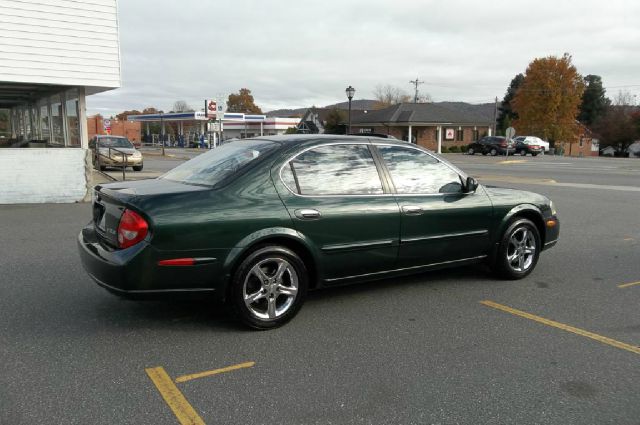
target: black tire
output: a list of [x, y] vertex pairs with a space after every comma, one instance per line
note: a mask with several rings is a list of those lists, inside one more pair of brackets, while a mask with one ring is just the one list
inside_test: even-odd
[[525, 151], [524, 149], [520, 151], [520, 155], [522, 156], [526, 156], [527, 154], [526, 149]]
[[[296, 253], [285, 247], [273, 245], [257, 247], [241, 263], [233, 275], [229, 296], [229, 301], [237, 315], [244, 324], [255, 329], [263, 330], [275, 328], [283, 325], [294, 317], [301, 307], [305, 300], [308, 286], [308, 276], [305, 264]], [[286, 269], [283, 273], [281, 279], [277, 279], [277, 271], [282, 263]], [[245, 302], [245, 296], [248, 293], [255, 296], [253, 302]], [[283, 289], [290, 293], [281, 293]], [[295, 288], [295, 295], [291, 294]], [[278, 308], [283, 310], [278, 313]]]
[[99, 168], [100, 171], [105, 171], [107, 167], [103, 165], [100, 165]]
[[142, 163], [141, 165], [137, 166], [132, 166], [133, 170], [136, 171], [142, 171], [143, 167]]
[[[536, 226], [530, 220], [523, 218], [517, 218], [511, 222], [504, 233], [501, 238], [493, 268], [496, 274], [501, 278], [513, 280], [522, 279], [532, 272], [538, 261], [541, 248], [541, 240], [539, 232]], [[533, 252], [526, 253], [532, 249], [533, 247]], [[515, 261], [519, 262], [515, 265]]]
[[491, 156], [495, 156], [499, 153], [498, 152], [496, 148], [491, 148], [490, 152], [489, 152]]
[[532, 153], [533, 158], [534, 157], [538, 155], [538, 153]]
[[467, 153], [470, 155], [474, 155], [475, 153], [474, 149], [471, 147], [469, 147]]

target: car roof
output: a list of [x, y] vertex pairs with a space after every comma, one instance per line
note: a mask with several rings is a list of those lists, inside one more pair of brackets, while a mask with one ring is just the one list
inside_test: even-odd
[[[294, 135], [268, 136], [263, 136], [252, 138], [250, 140], [266, 140], [278, 143], [284, 145], [312, 145], [318, 143], [322, 143], [330, 141], [335, 142], [354, 142], [361, 143], [365, 140], [369, 140], [372, 142], [378, 142], [388, 144], [407, 145], [408, 142], [396, 139], [368, 136], [369, 137], [345, 135], [319, 134], [296, 134]], [[246, 141], [250, 139], [242, 139]]]

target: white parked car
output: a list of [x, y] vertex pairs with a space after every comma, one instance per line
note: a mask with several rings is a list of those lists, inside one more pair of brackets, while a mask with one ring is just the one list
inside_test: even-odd
[[535, 136], [519, 136], [514, 138], [515, 143], [516, 142], [520, 141], [525, 143], [528, 144], [538, 145], [543, 147], [545, 153], [549, 152], [549, 143]]

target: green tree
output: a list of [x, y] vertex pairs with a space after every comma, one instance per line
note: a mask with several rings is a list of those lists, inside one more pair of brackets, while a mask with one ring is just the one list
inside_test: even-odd
[[594, 124], [606, 111], [611, 102], [605, 95], [605, 90], [602, 84], [602, 80], [600, 76], [591, 74], [584, 77], [585, 89], [580, 107], [578, 119], [583, 123], [590, 126]]
[[284, 134], [297, 134], [297, 127], [290, 127], [286, 129]]
[[522, 84], [524, 80], [524, 75], [519, 72], [512, 80], [503, 99], [499, 108], [499, 114], [497, 120], [497, 129], [500, 134], [504, 134], [504, 131], [510, 126], [512, 122], [518, 118], [518, 114], [514, 112], [511, 103], [515, 96], [518, 89]]
[[345, 134], [345, 117], [344, 112], [336, 108], [332, 108], [328, 113], [325, 121], [323, 125], [325, 134]]
[[123, 121], [127, 120], [127, 116], [134, 115], [138, 115], [142, 114], [140, 111], [136, 110], [127, 110], [122, 112], [121, 112], [116, 115], [116, 119], [122, 121]]
[[251, 90], [245, 88], [241, 88], [237, 94], [230, 94], [227, 101], [227, 108], [228, 112], [233, 112], [253, 114], [262, 114], [262, 109], [255, 105], [253, 96], [251, 94]]
[[525, 73], [525, 77], [512, 102], [513, 111], [519, 115], [513, 124], [520, 134], [528, 134], [535, 135], [554, 142], [576, 143], [579, 130], [577, 118], [584, 88], [584, 81], [573, 64], [569, 54], [565, 53], [561, 59], [553, 56], [534, 59], [529, 65]]
[[632, 96], [627, 92], [621, 92], [615, 97], [614, 104], [606, 107], [605, 113], [601, 115], [593, 125], [594, 131], [599, 135], [601, 148], [611, 146], [615, 148], [621, 153], [625, 151], [632, 143], [640, 138], [640, 113], [635, 105], [633, 105]]

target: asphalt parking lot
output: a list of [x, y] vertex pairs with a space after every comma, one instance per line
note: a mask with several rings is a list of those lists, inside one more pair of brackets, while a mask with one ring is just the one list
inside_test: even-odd
[[[205, 301], [127, 301], [116, 298], [95, 285], [83, 271], [76, 252], [75, 237], [90, 216], [89, 204], [0, 206], [0, 270], [0, 424], [406, 424], [640, 424], [640, 219], [640, 160], [540, 157], [493, 158], [452, 154], [446, 157], [486, 184], [534, 190], [551, 198], [559, 210], [562, 238], [556, 247], [543, 253], [535, 272], [519, 282], [497, 280], [480, 266], [433, 272], [410, 277], [312, 292], [300, 314], [288, 325], [269, 332], [250, 332], [237, 323], [223, 305]], [[152, 172], [168, 165], [156, 157], [144, 165]]]

